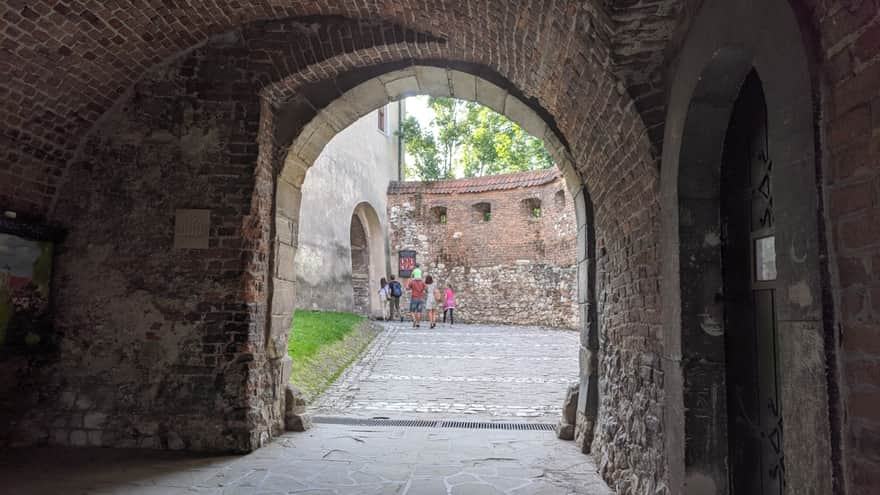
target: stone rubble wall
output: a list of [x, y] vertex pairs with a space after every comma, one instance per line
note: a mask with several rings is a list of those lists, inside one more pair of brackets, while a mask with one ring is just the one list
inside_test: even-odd
[[[426, 193], [388, 195], [392, 258], [401, 250], [414, 249], [425, 276], [432, 275], [441, 290], [451, 283], [456, 294], [456, 322], [467, 322], [548, 326], [576, 329], [579, 321], [577, 303], [577, 267], [575, 262], [576, 226], [573, 203], [560, 177], [541, 186], [477, 193], [446, 194]], [[472, 206], [479, 203], [491, 203], [490, 219], [487, 223]], [[535, 198], [541, 200], [541, 216], [535, 217], [527, 206]], [[446, 224], [440, 223], [438, 208], [446, 208]], [[408, 309], [409, 295], [405, 294], [401, 302], [401, 308]], [[396, 276], [396, 262], [392, 270]]]

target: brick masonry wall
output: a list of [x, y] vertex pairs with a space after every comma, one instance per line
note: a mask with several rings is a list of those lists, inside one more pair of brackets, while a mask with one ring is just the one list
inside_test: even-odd
[[[595, 11], [573, 2], [555, 7], [554, 17], [570, 19], [575, 26], [537, 22], [538, 4], [516, 11], [531, 39], [542, 40], [525, 48], [504, 33], [515, 19], [445, 16], [419, 18], [413, 26], [464, 26], [452, 41], [378, 20], [358, 21], [335, 17], [248, 24], [155, 69], [105, 117], [106, 125], [84, 144], [54, 216], [73, 232], [68, 256], [59, 256], [59, 316], [79, 313], [61, 343], [61, 352], [42, 378], [18, 385], [19, 402], [30, 406], [12, 426], [23, 442], [81, 443], [77, 404], [114, 421], [99, 428], [102, 446], [138, 445], [209, 450], [246, 450], [256, 448], [281, 430], [288, 362], [283, 359], [291, 302], [279, 296], [292, 280], [277, 273], [295, 251], [298, 192], [305, 171], [283, 173], [278, 185], [286, 194], [274, 202], [272, 184], [290, 144], [317, 111], [360, 82], [420, 61], [448, 64], [492, 80], [504, 103], [515, 99], [539, 111], [549, 127], [547, 132], [569, 143], [565, 150], [597, 204], [596, 225], [614, 259], [608, 265], [607, 323], [602, 327], [609, 350], [602, 358], [613, 378], [630, 376], [629, 364], [660, 347], [657, 284], [657, 172], [644, 126], [619, 81], [606, 71], [607, 57]], [[615, 485], [619, 473], [629, 473], [617, 493], [654, 493], [663, 477], [662, 435], [629, 435], [629, 418], [661, 403], [661, 383], [651, 375], [638, 381], [638, 397], [629, 389], [610, 389], [596, 448], [603, 475]], [[169, 249], [174, 208], [196, 206], [197, 200], [212, 211], [211, 249], [192, 254], [188, 265]], [[41, 163], [19, 137], [8, 153], [13, 172], [44, 182], [44, 173], [65, 175], [63, 163], [46, 160], [44, 166], [23, 165], [25, 161]], [[131, 354], [152, 336], [131, 331], [133, 317], [143, 306], [160, 308], [147, 320], [161, 332], [154, 335], [167, 358], [151, 360]], [[39, 195], [17, 188], [2, 190], [3, 205], [54, 204], [55, 198], [41, 185]], [[111, 380], [114, 393], [95, 403], [62, 400], [60, 392], [68, 383], [75, 398], [103, 379]], [[15, 105], [33, 109], [28, 115], [41, 115], [46, 106], [16, 95]], [[74, 108], [99, 90], [62, 94]], [[90, 280], [105, 279], [119, 282], [68, 295]], [[216, 139], [216, 145], [190, 155], [192, 142]], [[79, 121], [65, 132], [82, 137], [90, 117]], [[79, 142], [58, 138], [60, 148], [74, 150]], [[506, 11], [506, 1], [491, 4], [494, 13]], [[352, 8], [352, 15], [369, 17], [370, 9]], [[100, 359], [85, 358], [86, 350], [101, 351]], [[139, 240], [142, 246], [130, 255], [124, 250]], [[178, 169], [195, 175], [195, 180], [182, 180]], [[49, 436], [56, 418], [62, 435]], [[100, 116], [108, 107], [98, 102], [93, 113]], [[193, 132], [181, 132], [186, 122], [195, 122]], [[141, 300], [118, 297], [134, 290]], [[29, 121], [23, 127], [37, 130], [39, 123]], [[15, 95], [31, 91], [17, 85]], [[106, 89], [111, 99], [122, 91]], [[106, 356], [128, 355], [119, 362]], [[123, 251], [118, 261], [108, 254]], [[47, 214], [35, 206], [34, 216]]]
[[[293, 305], [293, 280], [279, 276], [270, 279], [270, 261], [276, 269], [292, 266], [296, 243], [299, 184], [279, 183], [284, 192], [275, 214], [287, 219], [287, 227], [272, 223], [275, 180], [285, 150], [260, 128], [272, 128], [273, 113], [259, 97], [260, 88], [278, 72], [273, 66], [260, 64], [255, 53], [268, 47], [289, 29], [300, 30], [303, 24], [289, 22], [268, 26], [260, 23], [229, 34], [149, 72], [86, 139], [67, 179], [52, 221], [69, 229], [69, 237], [58, 249], [53, 284], [60, 349], [56, 354], [0, 362], [0, 374], [8, 379], [0, 406], [0, 442], [6, 445], [42, 444], [185, 449], [201, 451], [245, 452], [258, 447], [283, 430], [284, 390], [291, 365], [286, 357], [286, 336]], [[172, 249], [175, 209], [211, 209], [208, 250]], [[348, 32], [347, 50], [357, 50], [381, 39], [382, 25], [332, 19], [326, 29]], [[285, 331], [266, 346], [266, 325], [269, 320]], [[277, 313], [267, 317], [270, 287], [278, 291]], [[327, 31], [297, 38], [301, 48], [310, 46]], [[397, 26], [384, 31], [388, 37], [414, 38]], [[278, 64], [308, 63], [290, 51]], [[15, 208], [18, 200], [6, 201], [6, 181], [2, 182], [4, 205]]]
[[[286, 257], [296, 249], [295, 229], [273, 229], [272, 180], [288, 144], [314, 113], [281, 111], [290, 101], [325, 103], [387, 62], [406, 66], [420, 59], [473, 65], [482, 74], [497, 73], [542, 113], [565, 143], [596, 206], [598, 277], [597, 300], [601, 309], [601, 411], [594, 451], [601, 469], [618, 493], [662, 493], [664, 437], [655, 424], [662, 411], [664, 378], [657, 364], [664, 336], [660, 318], [656, 152], [663, 119], [663, 70], [675, 56], [675, 40], [688, 26], [677, 14], [694, 11], [699, 1], [658, 0], [587, 2], [477, 0], [454, 2], [331, 0], [316, 2], [220, 2], [212, 9], [195, 0], [119, 9], [114, 2], [83, 4], [11, 1], [3, 12], [0, 69], [10, 76], [0, 82], [3, 153], [0, 162], [0, 204], [35, 217], [55, 217], [73, 231], [58, 260], [59, 320], [66, 331], [57, 361], [67, 367], [40, 367], [47, 374], [29, 373], [22, 390], [40, 389], [41, 398], [15, 398], [38, 409], [62, 411], [60, 442], [82, 443], [80, 411], [130, 418], [130, 424], [88, 430], [118, 432], [140, 444], [180, 446], [167, 429], [176, 420], [162, 409], [185, 397], [202, 422], [189, 421], [184, 446], [197, 449], [200, 434], [230, 446], [255, 446], [277, 428], [283, 368], [265, 346], [271, 259]], [[877, 170], [877, 0], [792, 1], [817, 32], [805, 35], [808, 43], [819, 37], [818, 78], [823, 81], [821, 128], [832, 287], [839, 327], [846, 475], [852, 494], [877, 485], [877, 319]], [[200, 199], [217, 213], [210, 251], [192, 254], [167, 252], [173, 208]], [[131, 323], [139, 308], [152, 308], [146, 318], [161, 350], [186, 352], [151, 364], [138, 349], [153, 337]], [[93, 378], [120, 376], [107, 400], [78, 400]], [[209, 142], [216, 131], [217, 146], [189, 157], [193, 133], [178, 131], [189, 118]], [[292, 181], [276, 212], [295, 228], [297, 181]], [[208, 376], [227, 398], [199, 396]], [[299, 24], [251, 21], [328, 14]], [[283, 331], [290, 319], [273, 303], [272, 321]], [[52, 417], [28, 414], [36, 429], [48, 430]], [[103, 114], [109, 126], [89, 140], [85, 136]], [[257, 133], [256, 115], [265, 129], [286, 126], [287, 134]], [[236, 30], [189, 54], [184, 51], [230, 29]], [[76, 293], [95, 279], [109, 281], [90, 294]], [[177, 55], [185, 59], [166, 67], [159, 64]], [[172, 362], [214, 369], [166, 367]], [[147, 80], [130, 95], [125, 94], [147, 73]], [[366, 22], [346, 22], [332, 16], [349, 16]], [[153, 95], [145, 106], [137, 103], [144, 93]], [[268, 98], [260, 113], [258, 93]], [[151, 117], [154, 105], [167, 110]], [[138, 416], [151, 424], [137, 428]], [[87, 424], [102, 423], [93, 413]], [[69, 382], [73, 395], [62, 393]]]
[[[150, 75], [134, 89], [133, 96], [86, 142], [82, 160], [75, 164], [58, 209], [57, 222], [75, 226], [58, 249], [54, 285], [57, 331], [61, 337], [59, 354], [32, 373], [11, 398], [18, 402], [8, 442], [225, 451], [247, 451], [255, 444], [249, 424], [247, 394], [250, 356], [253, 352], [250, 329], [254, 309], [244, 288], [246, 221], [258, 181], [240, 179], [254, 176], [257, 148], [254, 139], [261, 112], [257, 101], [211, 101], [187, 96], [186, 83], [193, 63], [180, 61]], [[175, 209], [206, 208], [211, 210], [208, 249], [173, 249]]]
[[[456, 293], [456, 316], [459, 321], [578, 328], [576, 246], [577, 227], [572, 199], [561, 177], [546, 184], [509, 190], [472, 193], [434, 194], [427, 192], [411, 194], [390, 194], [388, 215], [391, 229], [391, 246], [393, 260], [400, 249], [414, 249], [425, 275], [432, 275], [440, 288], [451, 283]], [[485, 221], [481, 212], [474, 209], [477, 203], [488, 203], [491, 207], [490, 221]], [[540, 200], [541, 217], [533, 217], [531, 200]], [[438, 208], [445, 208], [448, 223], [440, 223]], [[401, 303], [408, 308], [408, 294]], [[480, 183], [477, 178], [468, 182]]]
[[[66, 329], [60, 355], [45, 358], [66, 365], [59, 368], [33, 360], [7, 360], [30, 368], [16, 390], [41, 390], [37, 395], [6, 393], [20, 408], [45, 409], [46, 414], [21, 414], [33, 428], [15, 422], [19, 432], [44, 431], [36, 436], [48, 442], [52, 410], [69, 412], [59, 422], [61, 443], [88, 441], [81, 410], [128, 417], [133, 424], [110, 428], [147, 445], [181, 445], [162, 429], [169, 423], [160, 411], [172, 401], [155, 401], [158, 391], [191, 389], [201, 408], [196, 429], [217, 415], [213, 399], [202, 401], [187, 376], [209, 377], [232, 398], [219, 404], [225, 418], [206, 433], [210, 437], [264, 435], [277, 428], [279, 369], [262, 356], [271, 253], [295, 251], [295, 233], [272, 245], [272, 175], [291, 138], [258, 135], [254, 125], [260, 90], [283, 80], [283, 97], [262, 108], [263, 127], [282, 121], [296, 133], [311, 114], [273, 115], [283, 98], [320, 99], [332, 84], [301, 92], [311, 82], [330, 80], [347, 89], [356, 71], [386, 63], [429, 59], [473, 63], [500, 74], [539, 105], [565, 140], [596, 206], [602, 337], [602, 418], [595, 450], [600, 467], [618, 493], [652, 493], [664, 477], [663, 433], [650, 428], [663, 400], [663, 377], [654, 364], [664, 337], [659, 319], [659, 272], [655, 160], [664, 112], [664, 70], [676, 56], [676, 46], [700, 0], [609, 0], [601, 2], [561, 2], [489, 0], [450, 2], [331, 0], [318, 2], [224, 1], [210, 4], [194, 0], [119, 8], [117, 2], [68, 3], [7, 1], [0, 22], [0, 72], [9, 75], [0, 82], [3, 151], [0, 155], [0, 205], [34, 218], [56, 218], [72, 230], [71, 244], [62, 247], [57, 264], [58, 324]], [[844, 475], [850, 494], [868, 490], [880, 483], [878, 381], [878, 267], [880, 263], [878, 156], [878, 0], [791, 0], [803, 20], [805, 44], [816, 43], [816, 73], [822, 92], [819, 126], [830, 273], [829, 300], [834, 302], [839, 365]], [[154, 243], [168, 246], [172, 208], [204, 195], [218, 211], [209, 256], [155, 252]], [[173, 376], [131, 352], [154, 337], [127, 318], [150, 306], [148, 318], [161, 349], [178, 350], [178, 337], [194, 362], [209, 366], [211, 356], [249, 374], [244, 387], [226, 386], [226, 372], [201, 373], [182, 367]], [[192, 118], [207, 140], [216, 129], [219, 146], [195, 161], [186, 156], [192, 133], [162, 133]], [[115, 375], [117, 365], [139, 370], [134, 375], [124, 371], [106, 400], [78, 400], [92, 379]], [[294, 27], [252, 21], [314, 15], [344, 16], [387, 23], [308, 22]], [[162, 114], [138, 104], [139, 90], [126, 94], [145, 74]], [[212, 37], [248, 25], [247, 43], [223, 35], [208, 44], [223, 49], [186, 51]], [[104, 115], [110, 130], [89, 139], [86, 135]], [[75, 293], [95, 279], [109, 281], [90, 295]], [[298, 206], [292, 201], [279, 210], [293, 224]], [[160, 64], [180, 55], [188, 60], [167, 70]], [[116, 301], [120, 290], [143, 300]], [[263, 145], [256, 170], [252, 145]], [[283, 329], [289, 316], [272, 314]], [[235, 330], [239, 323], [248, 327], [247, 338]], [[291, 197], [299, 184], [286, 184]], [[150, 424], [136, 427], [138, 415]], [[93, 413], [87, 424], [102, 423]]]
[[824, 169], [827, 233], [831, 240], [833, 301], [836, 305], [841, 387], [839, 392], [844, 409], [837, 414], [842, 421], [843, 458], [847, 493], [868, 493], [880, 484], [880, 2], [873, 0], [858, 1], [811, 2], [811, 10], [816, 20], [815, 28], [821, 37], [820, 58], [827, 89], [823, 99]]

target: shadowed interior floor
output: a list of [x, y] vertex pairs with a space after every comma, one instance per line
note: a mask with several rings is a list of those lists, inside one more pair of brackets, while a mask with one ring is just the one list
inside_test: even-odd
[[338, 426], [321, 424], [306, 433], [287, 434], [263, 449], [242, 457], [197, 457], [181, 453], [129, 450], [55, 448], [8, 450], [0, 455], [0, 475], [4, 481], [4, 494], [186, 494], [199, 493], [222, 494], [300, 494], [355, 495], [388, 494], [415, 495], [425, 494], [606, 495], [612, 494], [598, 476], [591, 458], [580, 453], [573, 443], [558, 441], [552, 432]]

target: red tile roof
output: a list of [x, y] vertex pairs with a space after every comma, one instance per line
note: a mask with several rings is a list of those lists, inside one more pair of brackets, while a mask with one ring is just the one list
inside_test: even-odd
[[562, 177], [557, 167], [544, 170], [531, 171], [482, 177], [435, 181], [397, 181], [391, 182], [388, 188], [388, 194], [410, 194], [421, 193], [440, 194], [473, 193], [500, 190], [508, 190], [523, 187], [532, 187], [546, 184]]

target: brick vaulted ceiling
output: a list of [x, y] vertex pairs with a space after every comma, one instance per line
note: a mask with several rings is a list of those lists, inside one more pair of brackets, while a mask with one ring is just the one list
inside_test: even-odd
[[[62, 182], [67, 164], [75, 157], [79, 143], [105, 112], [151, 68], [214, 36], [252, 21], [306, 16], [335, 15], [358, 19], [381, 19], [432, 34], [452, 44], [465, 43], [469, 32], [505, 32], [529, 44], [549, 24], [562, 23], [576, 31], [595, 30], [611, 45], [613, 60], [609, 61], [635, 98], [658, 148], [662, 134], [663, 68], [667, 45], [674, 33], [684, 0], [594, 0], [595, 6], [576, 0], [452, 0], [441, 2], [410, 0], [3, 0], [0, 4], [0, 74], [0, 144], [0, 205], [41, 216], [47, 213]], [[566, 14], [579, 13], [589, 9], [598, 26], [566, 19]], [[574, 33], [580, 40], [586, 33]]]

